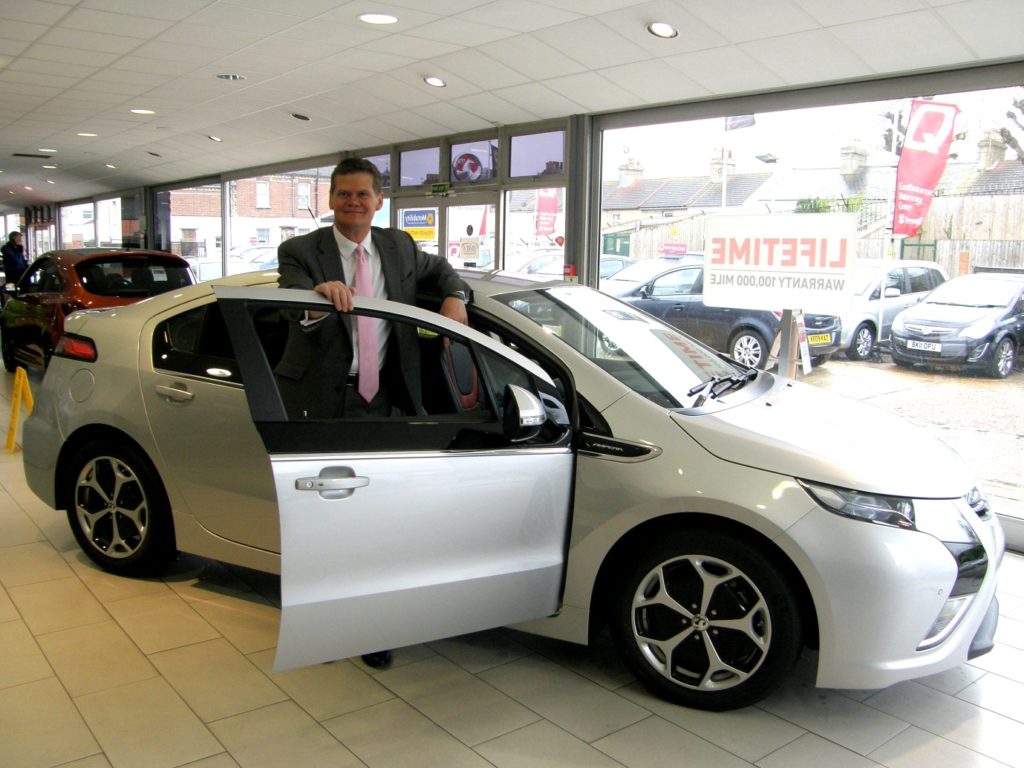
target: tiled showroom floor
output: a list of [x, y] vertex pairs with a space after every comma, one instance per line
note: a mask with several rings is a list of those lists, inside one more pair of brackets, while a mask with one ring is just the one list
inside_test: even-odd
[[[19, 453], [0, 447], [0, 765], [4, 768], [64, 766], [146, 768], [361, 766], [389, 767], [682, 766], [801, 768], [1024, 766], [1024, 556], [1008, 555], [1001, 582], [1001, 620], [996, 651], [947, 674], [878, 691], [815, 690], [808, 682], [811, 659], [806, 657], [783, 690], [757, 706], [733, 713], [709, 714], [670, 705], [649, 696], [619, 664], [606, 641], [589, 650], [502, 630], [397, 650], [392, 668], [373, 672], [356, 659], [278, 674], [271, 673], [279, 614], [276, 578], [186, 556], [160, 581], [109, 577], [88, 563], [75, 544], [62, 515], [43, 506], [26, 488]], [[13, 376], [2, 375], [0, 414], [6, 434]]]

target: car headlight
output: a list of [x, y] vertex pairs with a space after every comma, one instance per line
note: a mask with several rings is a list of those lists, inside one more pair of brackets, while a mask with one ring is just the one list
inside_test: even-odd
[[834, 513], [854, 519], [908, 529], [916, 529], [916, 519], [913, 501], [907, 498], [866, 493], [854, 490], [800, 481], [805, 490], [824, 508]]
[[891, 327], [891, 332], [897, 332], [901, 333], [904, 332], [904, 321], [901, 313], [894, 318]]
[[988, 319], [976, 322], [960, 331], [958, 335], [962, 338], [975, 340], [983, 338], [991, 332], [992, 326]]

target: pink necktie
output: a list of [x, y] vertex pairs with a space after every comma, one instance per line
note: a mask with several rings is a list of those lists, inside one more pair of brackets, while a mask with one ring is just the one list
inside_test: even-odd
[[[358, 378], [357, 391], [365, 401], [370, 402], [379, 390], [379, 358], [376, 334], [376, 319], [363, 316], [356, 316], [356, 328], [358, 336]], [[362, 245], [356, 247], [355, 291], [358, 296], [373, 298], [374, 294], [372, 287], [371, 271], [366, 252]]]

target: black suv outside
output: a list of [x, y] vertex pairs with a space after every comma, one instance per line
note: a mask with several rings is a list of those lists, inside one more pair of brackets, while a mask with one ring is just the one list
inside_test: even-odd
[[[781, 321], [782, 312], [706, 306], [703, 299], [704, 254], [687, 254], [676, 257], [662, 257], [640, 261], [627, 267], [601, 283], [600, 289], [629, 303], [663, 320], [749, 367], [764, 368]], [[825, 315], [805, 315], [804, 319], [812, 361], [820, 365], [840, 348], [841, 325], [838, 317]]]

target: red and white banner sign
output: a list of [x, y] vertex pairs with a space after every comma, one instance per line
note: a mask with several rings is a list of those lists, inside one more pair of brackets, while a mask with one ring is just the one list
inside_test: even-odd
[[933, 195], [946, 166], [950, 146], [954, 133], [954, 123], [959, 110], [956, 105], [927, 101], [914, 100], [912, 104], [907, 132], [897, 170], [893, 231], [894, 235], [914, 236], [918, 232], [928, 211]]
[[557, 215], [559, 210], [559, 188], [544, 188], [536, 190], [536, 206], [535, 235], [549, 235], [555, 232]]

